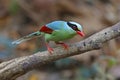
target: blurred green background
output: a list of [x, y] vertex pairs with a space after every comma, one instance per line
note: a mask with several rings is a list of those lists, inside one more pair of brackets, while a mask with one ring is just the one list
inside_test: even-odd
[[[39, 38], [28, 41], [16, 46], [11, 44], [11, 42], [19, 38], [35, 31], [39, 30], [41, 26], [45, 24], [56, 20], [75, 21], [79, 23], [84, 27], [84, 31], [86, 35], [86, 37], [82, 38], [76, 36], [72, 39], [68, 41], [64, 41], [68, 44], [71, 44], [77, 42], [103, 29], [113, 25], [119, 21], [120, 21], [120, 0], [0, 0], [0, 62], [22, 56], [30, 55], [35, 53], [35, 52], [47, 50], [44, 44], [44, 38]], [[119, 38], [112, 40], [104, 44], [104, 47], [99, 50], [93, 51], [88, 52], [83, 54], [59, 60], [55, 62], [45, 65], [44, 66], [29, 72], [26, 74], [16, 79], [17, 80], [120, 80], [120, 38]], [[60, 47], [53, 44], [55, 43], [50, 43], [51, 46], [56, 47]]]

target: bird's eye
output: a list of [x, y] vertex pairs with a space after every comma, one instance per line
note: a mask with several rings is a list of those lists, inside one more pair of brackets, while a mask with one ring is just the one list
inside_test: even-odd
[[77, 26], [72, 26], [72, 29], [77, 30], [78, 30]]
[[67, 22], [67, 25], [73, 29], [73, 30], [78, 31], [78, 29], [76, 25], [69, 22]]

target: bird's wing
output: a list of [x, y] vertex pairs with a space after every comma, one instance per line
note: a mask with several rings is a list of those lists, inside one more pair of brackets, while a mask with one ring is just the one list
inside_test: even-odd
[[40, 31], [46, 33], [51, 34], [52, 32], [58, 30], [56, 31], [67, 28], [65, 27], [65, 23], [67, 22], [63, 21], [56, 21], [52, 22], [46, 25], [41, 27]]
[[42, 32], [46, 33], [51, 34], [54, 30], [46, 26], [42, 26], [40, 30]]

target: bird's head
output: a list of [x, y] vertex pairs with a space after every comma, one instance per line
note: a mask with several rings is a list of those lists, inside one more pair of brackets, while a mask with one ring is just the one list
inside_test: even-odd
[[67, 22], [67, 24], [71, 29], [72, 27], [72, 30], [76, 31], [74, 32], [81, 36], [84, 37], [85, 35], [83, 31], [82, 26], [78, 23], [70, 21], [71, 22]]

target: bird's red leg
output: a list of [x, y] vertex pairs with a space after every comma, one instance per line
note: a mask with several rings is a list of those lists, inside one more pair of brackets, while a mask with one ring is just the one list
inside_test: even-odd
[[46, 46], [49, 53], [52, 54], [53, 50], [54, 52], [53, 48], [50, 47], [48, 43], [46, 43]]
[[62, 42], [56, 42], [54, 43], [59, 44], [63, 46], [65, 50], [66, 48], [68, 51], [68, 45]]

